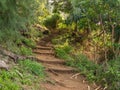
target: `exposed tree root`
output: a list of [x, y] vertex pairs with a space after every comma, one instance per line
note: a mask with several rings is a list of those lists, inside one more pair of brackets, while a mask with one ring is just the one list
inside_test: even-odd
[[0, 52], [1, 54], [9, 57], [13, 60], [15, 61], [13, 62], [17, 62], [19, 60], [29, 59], [34, 60], [32, 59], [38, 60], [33, 56], [26, 56], [18, 55], [7, 50], [6, 50], [0, 46]]
[[77, 79], [77, 78], [80, 74], [81, 73], [77, 73], [75, 74], [69, 78], [73, 78]]

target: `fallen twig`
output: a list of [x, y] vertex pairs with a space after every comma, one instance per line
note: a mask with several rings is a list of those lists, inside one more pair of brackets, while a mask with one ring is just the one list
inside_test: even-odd
[[81, 74], [79, 73], [77, 73], [75, 74], [69, 78], [73, 79], [73, 78], [77, 79], [77, 76]]
[[95, 90], [99, 90], [101, 87], [102, 86], [98, 86]]

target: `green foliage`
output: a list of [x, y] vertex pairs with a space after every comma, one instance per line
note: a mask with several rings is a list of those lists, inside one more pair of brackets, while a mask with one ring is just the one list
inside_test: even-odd
[[44, 24], [47, 28], [54, 29], [56, 28], [58, 23], [61, 18], [59, 15], [60, 14], [56, 14], [56, 13], [46, 18], [46, 21], [45, 19]]
[[29, 60], [24, 60], [19, 62], [22, 68], [23, 66], [24, 68], [24, 70], [32, 74], [42, 77], [44, 77], [44, 71], [43, 73], [44, 68], [41, 64], [34, 61], [32, 61], [28, 59]]
[[67, 13], [71, 11], [72, 10], [72, 6], [70, 0], [54, 0], [52, 4], [54, 6], [53, 11], [54, 13], [58, 13], [62, 12]]
[[119, 67], [120, 62], [118, 57], [116, 60], [112, 60], [108, 62], [108, 66], [106, 67], [102, 65], [98, 65], [94, 63], [87, 59], [84, 55], [79, 55], [79, 54], [76, 56], [74, 56], [74, 66], [78, 68], [81, 72], [82, 74], [86, 76], [89, 81], [96, 81], [105, 87], [109, 90], [119, 90], [120, 84], [119, 86], [120, 80], [120, 70], [119, 72], [120, 66]]
[[18, 64], [18, 65], [12, 67], [9, 71], [1, 70], [0, 73], [0, 90], [19, 90], [26, 89], [27, 86], [27, 89], [32, 90], [39, 90], [40, 88], [40, 81], [44, 79], [45, 77], [44, 70], [42, 65], [36, 62], [28, 60], [24, 61], [20, 61]]
[[20, 90], [20, 86], [15, 82], [14, 82], [13, 78], [14, 80], [14, 76], [12, 76], [12, 73], [5, 71], [1, 70], [3, 71], [0, 71], [0, 90]]
[[[70, 0], [72, 4], [73, 8], [72, 12], [70, 13], [68, 18], [67, 19], [68, 23], [71, 24], [72, 22], [76, 22], [78, 26], [81, 29], [88, 30], [92, 31], [90, 30], [96, 30], [101, 29], [101, 31], [103, 26], [107, 32], [112, 31], [111, 26], [112, 28], [113, 23], [115, 25], [114, 28], [117, 29], [118, 26], [119, 28], [119, 23], [120, 19], [119, 15], [120, 9], [120, 1], [118, 0], [113, 1], [113, 0], [106, 1], [104, 0]], [[116, 38], [118, 39], [117, 35], [115, 35], [115, 39]], [[101, 25], [99, 24], [98, 26], [98, 23], [101, 23]], [[115, 33], [117, 30], [114, 30]], [[102, 25], [103, 23], [104, 25], [104, 26]]]
[[63, 59], [66, 59], [70, 56], [67, 54], [71, 54], [69, 53], [71, 52], [73, 48], [69, 45], [68, 41], [67, 41], [62, 45], [56, 45], [55, 47], [55, 51], [57, 56]]
[[35, 90], [33, 89], [38, 90], [40, 89], [40, 84], [39, 86], [40, 81], [44, 79], [45, 77], [44, 69], [42, 65], [41, 64], [34, 61], [32, 61], [28, 59], [26, 60], [20, 60], [18, 64], [18, 66], [16, 72], [19, 76], [21, 79], [17, 80], [21, 83], [21, 85], [24, 89], [24, 85], [27, 85], [28, 86], [28, 90], [29, 89]]
[[58, 29], [62, 30], [63, 29], [67, 29], [68, 26], [64, 23], [62, 22], [61, 21], [58, 25]]
[[37, 45], [36, 44], [33, 40], [25, 38], [23, 41], [26, 46], [33, 48]]
[[51, 8], [49, 2], [48, 4], [48, 0], [38, 0], [39, 7], [38, 7], [36, 11], [38, 16], [38, 22], [39, 24], [43, 24], [44, 19], [47, 17], [48, 17], [48, 14], [49, 16], [51, 12]]
[[[17, 47], [18, 42], [19, 40], [21, 44], [22, 37], [23, 38], [20, 32], [24, 31], [28, 31], [29, 33], [29, 28], [31, 24], [33, 24], [36, 20], [37, 18], [36, 9], [38, 6], [38, 0], [33, 0], [27, 1], [23, 0], [17, 1], [19, 0], [14, 0], [8, 1], [10, 0], [3, 0], [5, 1], [0, 1], [0, 41], [3, 46], [10, 50], [14, 52], [18, 52]], [[32, 34], [34, 34], [33, 32]], [[35, 30], [34, 31], [35, 33]], [[15, 49], [17, 50], [14, 50]]]
[[[105, 87], [109, 90], [119, 90], [120, 88], [120, 68], [118, 64], [120, 64], [120, 58], [118, 57], [117, 59], [111, 60], [113, 58], [117, 58], [115, 57], [119, 56], [120, 50], [119, 44], [120, 38], [119, 31], [120, 23], [119, 25], [120, 19], [120, 0], [70, 0], [72, 5], [72, 9], [66, 21], [66, 23], [72, 28], [66, 28], [67, 25], [62, 24], [64, 23], [59, 23], [58, 26], [59, 29], [64, 29], [64, 28], [68, 30], [70, 29], [70, 32], [67, 31], [67, 34], [65, 38], [64, 38], [62, 34], [61, 37], [59, 39], [55, 39], [54, 38], [53, 43], [58, 44], [62, 44], [57, 47], [55, 47], [56, 53], [57, 56], [61, 58], [66, 59], [68, 65], [70, 65], [78, 68], [82, 74], [86, 76], [89, 81], [94, 82], [96, 81], [98, 83]], [[87, 59], [86, 56], [82, 55], [76, 53], [71, 55], [71, 53], [67, 53], [65, 49], [62, 47], [61, 46], [64, 46], [63, 43], [67, 38], [69, 41], [73, 41], [69, 39], [71, 38], [76, 42], [82, 38], [83, 41], [84, 45], [86, 45], [87, 49], [90, 44], [90, 52], [93, 52], [93, 50], [96, 49], [94, 52], [99, 53], [100, 56], [101, 54], [100, 60], [103, 60], [102, 64], [96, 64]], [[56, 3], [57, 1], [59, 2], [59, 0], [55, 1], [56, 9], [55, 11], [59, 12], [60, 11], [59, 6], [60, 3]], [[105, 51], [107, 55], [106, 56], [108, 60], [108, 62], [104, 62], [105, 58]], [[97, 59], [100, 57], [96, 57]], [[85, 39], [83, 39], [83, 38], [87, 38]], [[72, 26], [73, 24], [73, 28]]]
[[42, 32], [34, 27], [32, 26], [30, 27], [29, 28], [29, 29], [27, 33], [29, 36], [30, 34], [31, 40], [36, 41], [38, 41], [39, 38], [42, 37]]
[[10, 30], [4, 29], [4, 31], [1, 31], [0, 29], [0, 42], [7, 45], [8, 46], [11, 44], [17, 43], [14, 41], [19, 40], [22, 38], [22, 37], [19, 32], [12, 30], [8, 29]]
[[74, 59], [74, 66], [78, 68], [81, 72], [82, 74], [86, 76], [89, 81], [94, 81], [96, 78], [95, 74], [96, 72], [97, 67], [98, 69], [98, 65], [89, 60], [88, 59], [87, 57], [81, 54], [78, 54], [73, 57]]
[[72, 55], [70, 55], [71, 50], [72, 50], [70, 46], [67, 44], [63, 44], [65, 45], [59, 45], [55, 48], [56, 52], [56, 54], [58, 57], [66, 60], [66, 64], [70, 66], [75, 67], [80, 71], [80, 73], [86, 77], [88, 81], [92, 82], [96, 82], [100, 84], [104, 87], [105, 87], [109, 90], [119, 90], [120, 84], [120, 65], [119, 67], [120, 62], [120, 58], [118, 58], [115, 60], [110, 60], [107, 65], [107, 67], [104, 65], [95, 64], [95, 63], [91, 61], [84, 55], [77, 53], [76, 53]]
[[67, 59], [69, 56], [63, 49], [57, 48], [54, 50], [56, 51], [56, 55], [61, 58], [63, 59]]
[[108, 90], [119, 90], [120, 88], [119, 89], [120, 85], [120, 65], [119, 67], [120, 63], [120, 57], [117, 58], [113, 60], [110, 60], [108, 63], [107, 67], [103, 67], [102, 65], [103, 69], [102, 67], [101, 72], [97, 73], [99, 74], [98, 78], [99, 76], [99, 81], [100, 81], [102, 85], [108, 88]]
[[32, 55], [32, 49], [28, 47], [22, 46], [20, 48], [20, 54], [25, 55]]
[[35, 12], [35, 8], [38, 6], [36, 1], [34, 0], [29, 1], [21, 0], [20, 1], [12, 0], [13, 1], [3, 0], [5, 1], [0, 1], [0, 26], [1, 24], [0, 29], [4, 30], [5, 29], [10, 29], [10, 28], [14, 30], [18, 30], [22, 28], [27, 27], [25, 25], [31, 22], [31, 20], [32, 22], [34, 18], [33, 18], [36, 13]]
[[[52, 43], [56, 45], [64, 45], [65, 43], [68, 44], [70, 43], [70, 39], [67, 37], [71, 36], [69, 34], [65, 32], [66, 33], [63, 32], [65, 34], [60, 34], [54, 38], [52, 39]], [[59, 31], [61, 32], [63, 31]]]

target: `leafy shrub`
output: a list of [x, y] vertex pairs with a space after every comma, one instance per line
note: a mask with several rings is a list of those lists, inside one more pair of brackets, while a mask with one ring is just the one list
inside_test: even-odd
[[41, 64], [34, 61], [32, 61], [28, 59], [29, 60], [24, 60], [19, 62], [22, 67], [24, 67], [24, 71], [25, 70], [31, 73], [32, 74], [42, 77], [44, 77], [44, 68]]
[[72, 56], [65, 52], [65, 50], [60, 48], [57, 48], [56, 50], [57, 56], [66, 60], [67, 61], [66, 64], [70, 66], [76, 67], [81, 73], [82, 74], [85, 76], [86, 76], [87, 80], [91, 82], [96, 82], [100, 84], [104, 87], [105, 87], [109, 90], [119, 90], [120, 88], [119, 89], [120, 85], [120, 60], [119, 56], [118, 58], [114, 60], [110, 60], [107, 65], [107, 67], [103, 65], [100, 65], [96, 64], [88, 59], [85, 55], [80, 54], [72, 55]]
[[52, 39], [52, 44], [56, 44], [55, 45], [59, 43], [60, 40], [58, 39]]
[[70, 54], [71, 51], [72, 53], [73, 48], [70, 46], [68, 40], [66, 40], [66, 42], [61, 45], [56, 45], [55, 47], [63, 50], [65, 53]]
[[56, 28], [57, 24], [60, 19], [60, 16], [58, 14], [54, 14], [51, 16], [46, 18], [46, 20], [44, 20], [44, 24], [47, 28], [52, 29]]
[[39, 29], [32, 26], [30, 28], [29, 26], [29, 31], [27, 32], [31, 37], [32, 40], [35, 41], [40, 37], [44, 36], [43, 35], [41, 31], [39, 30], [37, 30]]
[[52, 38], [52, 43], [56, 45], [60, 44], [64, 44], [65, 40], [64, 39], [63, 41], [64, 37], [65, 36], [61, 35], [60, 36], [53, 39]]
[[63, 59], [65, 59], [69, 58], [69, 55], [72, 50], [72, 48], [69, 44], [67, 40], [63, 45], [56, 45], [55, 47], [55, 51], [57, 56]]
[[117, 58], [113, 60], [110, 60], [108, 63], [107, 67], [103, 67], [102, 70], [103, 71], [99, 73], [99, 76], [102, 81], [101, 80], [102, 83], [100, 84], [104, 84], [102, 85], [106, 87], [110, 90], [119, 90], [120, 88], [120, 57]]
[[77, 55], [76, 55], [72, 58], [74, 58], [74, 66], [78, 68], [81, 72], [82, 74], [86, 76], [89, 81], [91, 81], [91, 82], [96, 80], [96, 75], [95, 77], [96, 70], [97, 70], [99, 66], [93, 62], [89, 60], [88, 59], [85, 55], [79, 54]]
[[29, 47], [33, 48], [37, 45], [36, 44], [33, 40], [25, 38], [23, 41], [23, 43]]
[[65, 23], [61, 22], [58, 24], [58, 28], [61, 29], [68, 29], [67, 25]]
[[55, 48], [56, 54], [57, 56], [63, 59], [67, 59], [69, 56], [63, 49], [59, 48]]
[[32, 55], [32, 49], [30, 48], [24, 47], [26, 46], [21, 46], [20, 49], [20, 54], [25, 55]]
[[103, 65], [96, 64], [88, 59], [85, 55], [79, 54], [80, 53], [76, 54], [70, 55], [71, 49], [72, 51], [71, 45], [70, 47], [67, 41], [66, 43], [65, 43], [61, 45], [56, 45], [55, 49], [56, 53], [56, 54], [58, 57], [66, 60], [66, 64], [70, 66], [76, 67], [85, 77], [86, 75], [87, 80], [91, 82], [96, 82], [100, 84], [104, 87], [105, 87], [109, 90], [119, 90], [120, 84], [120, 57], [118, 57], [118, 58], [114, 60], [110, 60], [107, 64], [107, 66]]

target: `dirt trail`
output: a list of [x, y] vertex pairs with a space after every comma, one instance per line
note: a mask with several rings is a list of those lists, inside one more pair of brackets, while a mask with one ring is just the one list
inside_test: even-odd
[[47, 40], [42, 39], [36, 48], [33, 52], [36, 53], [36, 57], [38, 60], [38, 62], [42, 62], [46, 69], [47, 77], [47, 81], [42, 84], [42, 87], [46, 89], [44, 90], [94, 90], [93, 88], [89, 86], [86, 82], [83, 82], [85, 78], [80, 75], [75, 71], [77, 70], [71, 67], [67, 66], [66, 67], [64, 60], [59, 59], [54, 56], [54, 50], [51, 43], [50, 43], [48, 39], [49, 39], [49, 36]]

